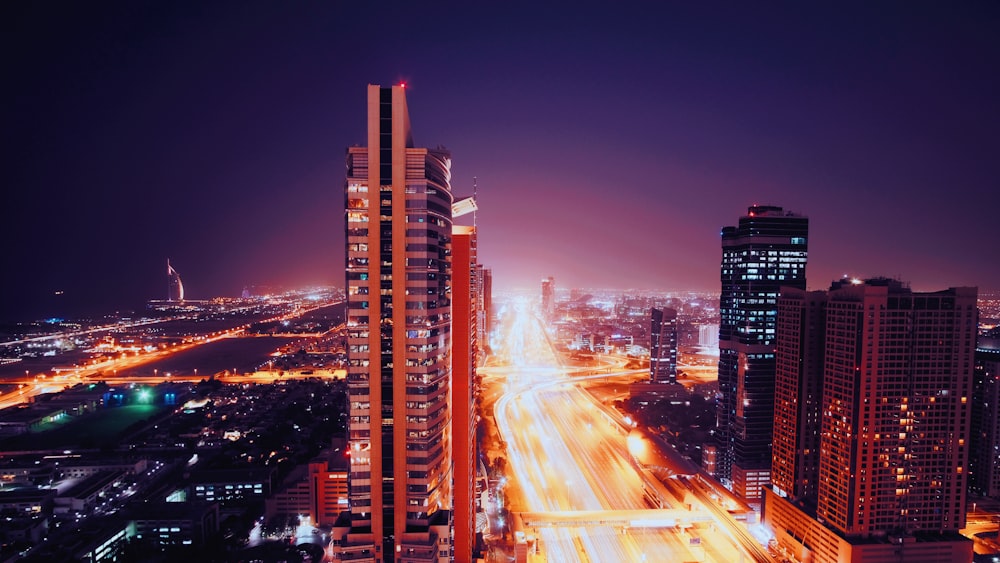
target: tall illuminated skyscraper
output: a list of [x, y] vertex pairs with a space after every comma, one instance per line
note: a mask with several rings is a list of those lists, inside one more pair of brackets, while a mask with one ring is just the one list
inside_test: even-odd
[[769, 482], [775, 375], [775, 346], [777, 303], [780, 287], [805, 288], [808, 218], [772, 206], [751, 206], [736, 226], [723, 227], [722, 234], [719, 382], [721, 397], [717, 410], [717, 454], [716, 477], [729, 484], [735, 493], [751, 501], [760, 499], [761, 487]]
[[[972, 542], [957, 533], [964, 526], [977, 317], [976, 288], [955, 288], [929, 293], [917, 293], [895, 280], [875, 279], [864, 282], [836, 282], [831, 291], [782, 295], [779, 317], [779, 387], [789, 387], [789, 393], [778, 393], [782, 402], [812, 396], [795, 408], [780, 404], [775, 434], [818, 433], [818, 439], [800, 449], [779, 447], [777, 437], [774, 451], [775, 483], [765, 491], [764, 519], [780, 542], [793, 552], [797, 560], [837, 563], [876, 561], [906, 561], [910, 563], [966, 562], [972, 559]], [[799, 472], [809, 477], [801, 481], [787, 479], [804, 454], [818, 462], [818, 470]], [[815, 370], [799, 368], [822, 355], [822, 371], [817, 385]]]
[[451, 246], [452, 226], [449, 152], [413, 147], [404, 86], [382, 87], [368, 86], [368, 146], [348, 148], [346, 193], [348, 362], [350, 475], [350, 519], [342, 518], [331, 537], [336, 557], [355, 561], [446, 561], [450, 560], [452, 455], [451, 414]]

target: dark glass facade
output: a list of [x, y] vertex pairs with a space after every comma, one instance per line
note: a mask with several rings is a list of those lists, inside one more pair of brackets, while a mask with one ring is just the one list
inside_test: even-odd
[[719, 385], [721, 397], [717, 412], [717, 444], [719, 453], [715, 476], [732, 485], [734, 491], [749, 499], [760, 498], [759, 487], [766, 484], [771, 460], [771, 444], [774, 404], [777, 301], [782, 286], [805, 289], [805, 271], [807, 256], [808, 218], [771, 206], [752, 206], [736, 225], [722, 228]]
[[650, 378], [652, 383], [676, 383], [677, 367], [677, 311], [669, 308], [660, 309], [652, 308], [651, 313], [650, 348]]

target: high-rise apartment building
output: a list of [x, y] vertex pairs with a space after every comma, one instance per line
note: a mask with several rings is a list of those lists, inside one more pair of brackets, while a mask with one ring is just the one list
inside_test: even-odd
[[[971, 542], [956, 533], [964, 526], [977, 314], [975, 288], [956, 288], [930, 293], [917, 293], [895, 280], [877, 279], [864, 282], [837, 282], [828, 294], [785, 291], [780, 302], [778, 325], [778, 405], [775, 425], [774, 484], [765, 491], [764, 517], [780, 542], [793, 551], [798, 559], [822, 562], [853, 562], [893, 560], [912, 562], [971, 561]], [[809, 437], [786, 446], [778, 434], [805, 433]], [[819, 435], [817, 457], [812, 451], [817, 420]], [[813, 366], [822, 357], [821, 375]]]
[[669, 308], [651, 308], [650, 354], [650, 382], [655, 383], [676, 383], [677, 371], [677, 310]]
[[774, 415], [772, 449], [771, 481], [773, 489], [789, 498], [814, 498], [817, 494], [821, 427], [819, 417], [824, 365], [823, 335], [825, 330], [827, 293], [823, 291], [809, 292], [800, 289], [784, 288], [778, 302]]
[[732, 487], [733, 492], [752, 502], [760, 498], [761, 487], [769, 482], [773, 414], [774, 410], [775, 352], [777, 301], [781, 287], [804, 289], [807, 252], [808, 218], [773, 206], [751, 206], [736, 226], [723, 227], [722, 249], [719, 346], [719, 382], [721, 398], [718, 405], [716, 434], [718, 453], [715, 476]]
[[492, 270], [488, 268], [482, 268], [480, 281], [481, 291], [481, 303], [480, 308], [482, 317], [482, 321], [480, 325], [480, 335], [479, 342], [481, 351], [488, 353], [490, 345], [489, 338], [493, 328], [492, 309]]
[[349, 397], [350, 515], [333, 530], [334, 555], [355, 561], [448, 561], [451, 557], [452, 437], [450, 404], [451, 386], [451, 222], [450, 153], [413, 146], [404, 86], [385, 87], [368, 86], [368, 146], [348, 148], [346, 185], [348, 381]]

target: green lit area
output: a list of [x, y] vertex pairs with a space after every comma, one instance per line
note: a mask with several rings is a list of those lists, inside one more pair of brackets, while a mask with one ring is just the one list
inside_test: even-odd
[[28, 449], [71, 449], [81, 447], [99, 447], [105, 444], [117, 443], [121, 433], [132, 425], [151, 418], [163, 411], [164, 407], [150, 404], [134, 404], [105, 409], [76, 418], [66, 416], [45, 425], [40, 431], [12, 437], [0, 442], [0, 449], [9, 450]]

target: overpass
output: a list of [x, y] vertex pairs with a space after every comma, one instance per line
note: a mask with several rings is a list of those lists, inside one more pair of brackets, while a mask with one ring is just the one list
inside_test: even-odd
[[684, 527], [695, 521], [708, 521], [714, 518], [706, 512], [675, 509], [635, 509], [631, 510], [558, 511], [542, 512], [520, 512], [519, 516], [524, 526], [532, 528], [561, 527], [606, 527], [659, 528]]

